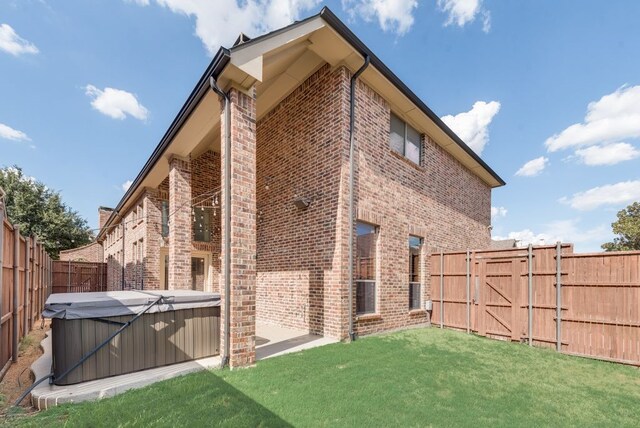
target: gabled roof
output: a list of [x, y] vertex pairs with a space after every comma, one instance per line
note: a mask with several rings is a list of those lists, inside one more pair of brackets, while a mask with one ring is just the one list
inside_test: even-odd
[[[362, 57], [368, 56], [370, 60], [370, 67], [376, 70], [381, 76], [398, 90], [402, 95], [434, 124], [440, 135], [445, 135], [451, 142], [451, 147], [457, 147], [457, 156], [463, 156], [473, 164], [475, 169], [482, 171], [483, 180], [493, 187], [503, 186], [505, 182], [466, 144], [412, 91], [327, 7], [323, 7], [320, 13], [293, 23], [285, 27], [252, 39], [243, 34], [239, 36], [232, 48], [228, 49], [221, 47], [209, 65], [146, 163], [115, 209], [98, 236], [98, 240], [103, 239], [106, 228], [113, 222], [129, 199], [133, 196], [154, 166], [162, 157], [171, 143], [194, 110], [210, 89], [209, 84], [210, 76], [217, 80], [225, 70], [232, 60], [232, 55], [241, 56], [249, 49], [269, 40], [277, 40], [278, 36], [292, 34], [302, 31], [305, 25], [313, 25], [320, 18], [323, 23], [327, 25]], [[251, 65], [252, 60], [245, 63]]]

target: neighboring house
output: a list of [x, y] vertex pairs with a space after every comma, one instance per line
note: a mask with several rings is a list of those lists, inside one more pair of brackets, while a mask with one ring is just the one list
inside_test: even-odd
[[504, 239], [502, 240], [491, 240], [489, 248], [493, 250], [497, 250], [510, 249], [517, 248], [517, 240], [515, 239]]
[[[430, 295], [430, 271], [427, 254], [431, 251], [489, 247], [491, 190], [505, 183], [411, 91], [326, 7], [320, 14], [251, 40], [242, 35], [231, 49], [220, 49], [153, 153], [103, 227], [98, 237], [110, 268], [110, 288], [176, 288], [221, 291], [224, 352], [233, 367], [252, 364], [255, 357], [255, 320], [340, 338], [429, 323], [429, 314], [423, 308]], [[355, 112], [351, 116], [351, 79], [369, 57], [370, 62], [355, 81]], [[354, 155], [350, 156], [352, 116]], [[350, 308], [349, 284], [353, 284], [353, 303]], [[349, 268], [350, 253], [354, 256], [353, 273]], [[226, 127], [226, 107], [230, 126]]]
[[73, 261], [96, 262], [104, 262], [103, 247], [100, 243], [94, 241], [86, 245], [71, 249], [59, 251], [59, 261]]
[[[59, 261], [72, 261], [95, 262], [104, 262], [103, 244], [97, 241], [95, 241], [80, 247], [60, 251], [59, 256]], [[98, 210], [99, 220], [99, 228], [101, 230], [113, 211], [113, 209], [101, 206]]]

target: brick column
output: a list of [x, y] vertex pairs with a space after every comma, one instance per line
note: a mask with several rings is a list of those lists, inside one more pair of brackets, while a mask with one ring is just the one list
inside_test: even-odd
[[169, 160], [169, 211], [170, 215], [169, 224], [169, 260], [168, 289], [191, 289], [191, 232], [192, 228], [191, 209], [191, 175], [190, 160], [176, 156], [171, 156]]
[[147, 189], [144, 200], [144, 211], [146, 215], [145, 221], [146, 225], [145, 246], [145, 251], [143, 260], [144, 272], [144, 289], [160, 289], [160, 248], [162, 240], [161, 232], [162, 228], [161, 221], [161, 203], [158, 197], [158, 189]]
[[[221, 120], [222, 150], [221, 172], [222, 180], [222, 252], [223, 280], [225, 258], [230, 256], [230, 359], [229, 363], [232, 368], [253, 365], [255, 360], [256, 256], [256, 121], [255, 98], [235, 89], [230, 90], [231, 152], [226, 154], [224, 139], [225, 132], [224, 111]], [[226, 207], [225, 180], [225, 156], [230, 156], [231, 164], [231, 205]], [[231, 241], [231, 255], [225, 254], [224, 246], [225, 238], [225, 213], [228, 208], [231, 213], [230, 237]], [[221, 310], [223, 327], [225, 325], [224, 282], [221, 282], [222, 306]], [[223, 349], [225, 338], [223, 333]]]

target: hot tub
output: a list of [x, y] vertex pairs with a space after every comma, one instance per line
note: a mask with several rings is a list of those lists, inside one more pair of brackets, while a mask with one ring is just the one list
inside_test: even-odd
[[[120, 291], [81, 293], [67, 293], [51, 294], [45, 304], [43, 316], [52, 319], [53, 382], [57, 385], [68, 385], [211, 356], [218, 355], [220, 347], [220, 294], [185, 290], [164, 291]], [[134, 317], [146, 309], [147, 311], [80, 365], [66, 375], [64, 373]]]

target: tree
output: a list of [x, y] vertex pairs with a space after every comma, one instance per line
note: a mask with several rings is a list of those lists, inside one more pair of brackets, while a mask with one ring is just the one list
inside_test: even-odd
[[11, 223], [19, 226], [23, 236], [35, 235], [43, 243], [46, 250], [53, 258], [58, 258], [59, 251], [85, 245], [94, 239], [92, 231], [89, 227], [87, 221], [63, 202], [59, 193], [49, 188], [43, 183], [31, 177], [25, 176], [20, 168], [16, 166], [0, 168], [0, 186], [5, 192], [5, 212]]
[[640, 250], [640, 202], [635, 202], [624, 209], [618, 212], [617, 216], [618, 220], [612, 224], [613, 232], [618, 236], [614, 238], [613, 242], [609, 242], [602, 245], [602, 248], [606, 251], [617, 251]]

